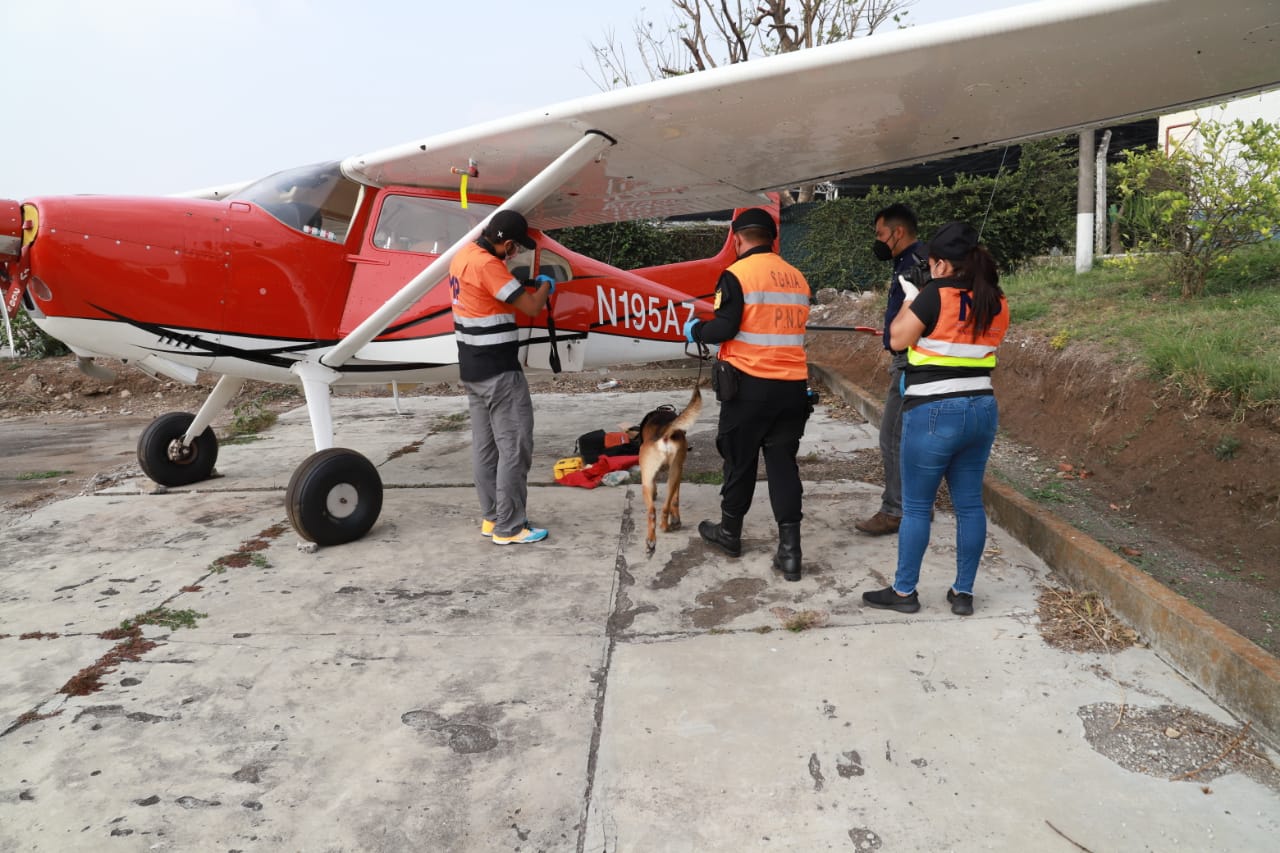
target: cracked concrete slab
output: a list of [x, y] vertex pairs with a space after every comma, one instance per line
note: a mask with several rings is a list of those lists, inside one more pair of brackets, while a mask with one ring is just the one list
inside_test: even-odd
[[[1230, 772], [1175, 782], [1126, 768], [1152, 764], [1114, 751], [1161, 748], [1153, 736], [1102, 739], [1085, 731], [1113, 707], [1130, 708], [1133, 719], [1174, 707], [1231, 735], [1239, 723], [1145, 647], [1105, 656], [1053, 650], [1036, 632], [1036, 589], [1050, 579], [1046, 566], [1002, 529], [991, 528], [973, 618], [952, 617], [942, 597], [954, 566], [954, 518], [940, 511], [922, 575], [922, 611], [909, 617], [862, 608], [859, 592], [882, 585], [894, 566], [895, 542], [850, 533], [851, 521], [875, 509], [879, 488], [839, 479], [806, 483], [805, 577], [788, 584], [768, 567], [775, 540], [764, 481], [746, 520], [744, 556], [731, 560], [702, 546], [695, 525], [718, 511], [717, 486], [684, 484], [681, 530], [658, 534], [655, 556], [644, 556], [642, 499], [637, 486], [583, 490], [551, 485], [551, 467], [583, 432], [635, 421], [657, 403], [685, 403], [683, 392], [597, 395], [536, 394], [536, 450], [529, 514], [552, 533], [541, 545], [498, 548], [479, 534], [461, 397], [408, 398], [396, 416], [386, 400], [336, 400], [339, 443], [362, 450], [378, 465], [388, 486], [381, 519], [361, 542], [304, 554], [284, 521], [283, 486], [312, 445], [304, 413], [287, 414], [257, 442], [222, 448], [219, 479], [158, 495], [138, 480], [6, 518], [0, 524], [0, 697], [0, 851], [235, 849], [617, 851], [968, 849], [1265, 849], [1280, 828], [1280, 796], [1268, 776]], [[818, 411], [800, 452], [837, 457], [875, 448], [875, 430]], [[195, 613], [190, 628], [145, 624], [142, 635], [156, 645], [133, 659], [107, 660], [119, 640], [98, 636], [124, 619], [158, 606]], [[73, 696], [57, 692], [79, 669], [108, 661], [99, 691]], [[716, 415], [712, 401], [691, 435], [709, 443]], [[1274, 759], [1266, 746], [1241, 739], [1239, 747]], [[18, 640], [27, 631], [60, 633], [56, 639]]]

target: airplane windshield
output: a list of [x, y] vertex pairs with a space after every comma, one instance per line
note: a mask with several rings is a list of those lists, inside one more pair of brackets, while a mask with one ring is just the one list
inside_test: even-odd
[[235, 192], [230, 198], [256, 204], [284, 224], [304, 233], [334, 242], [345, 242], [359, 197], [361, 186], [341, 175], [338, 161], [281, 171]]

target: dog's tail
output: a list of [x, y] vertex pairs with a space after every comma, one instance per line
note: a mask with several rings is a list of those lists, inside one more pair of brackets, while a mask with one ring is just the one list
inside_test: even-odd
[[695, 384], [691, 398], [685, 409], [670, 423], [664, 433], [666, 437], [670, 437], [677, 433], [683, 434], [695, 422], [701, 411], [702, 401], [699, 387]]

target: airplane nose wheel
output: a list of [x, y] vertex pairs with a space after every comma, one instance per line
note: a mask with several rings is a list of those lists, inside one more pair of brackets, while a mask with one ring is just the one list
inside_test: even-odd
[[341, 448], [332, 448], [314, 453], [298, 467], [291, 478], [286, 494], [286, 507], [291, 522], [299, 535], [322, 546], [338, 545], [357, 540], [370, 530], [380, 514], [383, 495], [382, 481], [375, 466], [358, 452]]
[[183, 446], [182, 439], [194, 418], [193, 413], [173, 412], [159, 416], [148, 425], [139, 438], [137, 453], [140, 465], [146, 475], [159, 484], [166, 486], [188, 485], [205, 480], [211, 475], [218, 456], [218, 442], [212, 428], [207, 428], [189, 445]]

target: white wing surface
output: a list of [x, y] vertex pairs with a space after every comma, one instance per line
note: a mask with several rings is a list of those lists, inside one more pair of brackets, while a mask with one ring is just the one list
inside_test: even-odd
[[508, 197], [590, 129], [604, 133], [618, 143], [529, 213], [532, 222], [543, 229], [722, 209], [759, 203], [762, 192], [1158, 114], [1280, 85], [1280, 0], [1055, 0], [854, 40], [599, 94], [346, 160], [342, 166], [355, 179], [378, 185], [457, 187], [460, 179], [450, 168], [478, 164], [468, 190]]

